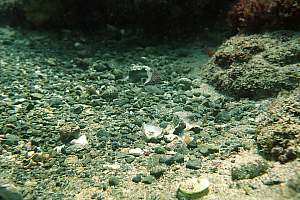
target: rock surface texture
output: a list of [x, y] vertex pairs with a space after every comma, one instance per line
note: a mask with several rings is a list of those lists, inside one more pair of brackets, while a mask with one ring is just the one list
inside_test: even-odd
[[256, 99], [263, 97], [268, 97], [276, 94], [283, 89], [290, 90], [298, 86], [300, 78], [300, 48], [299, 33], [282, 31], [280, 32], [266, 33], [262, 35], [260, 34], [256, 34], [247, 36], [243, 35], [238, 35], [231, 38], [224, 43], [218, 50], [209, 62], [204, 68], [203, 72], [206, 76], [208, 82], [216, 87], [221, 92], [229, 94], [238, 97], [246, 97]]

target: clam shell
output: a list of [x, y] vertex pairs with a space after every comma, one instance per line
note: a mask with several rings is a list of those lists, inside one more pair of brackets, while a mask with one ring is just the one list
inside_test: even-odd
[[190, 179], [183, 181], [185, 182], [180, 183], [178, 190], [178, 195], [182, 197], [185, 197], [193, 199], [197, 199], [202, 197], [207, 194], [208, 194], [209, 190], [210, 181], [206, 178], [192, 178]]

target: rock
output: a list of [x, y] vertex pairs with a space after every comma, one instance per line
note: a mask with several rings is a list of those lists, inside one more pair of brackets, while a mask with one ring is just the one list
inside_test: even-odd
[[21, 195], [16, 187], [12, 184], [4, 180], [0, 179], [0, 199], [3, 200], [23, 200], [23, 199], [22, 195]]
[[142, 178], [142, 183], [147, 184], [151, 184], [156, 180], [154, 176], [150, 175], [146, 176]]
[[98, 72], [103, 72], [111, 69], [111, 65], [110, 67], [109, 63], [98, 63], [94, 65], [94, 69]]
[[130, 149], [128, 153], [134, 156], [139, 156], [144, 155], [144, 151], [143, 150], [139, 148], [134, 148], [136, 149]]
[[132, 178], [132, 180], [133, 182], [138, 183], [142, 181], [142, 174], [138, 174], [136, 175]]
[[74, 105], [73, 109], [72, 107], [72, 112], [76, 114], [81, 114], [84, 109], [85, 108], [81, 105]]
[[300, 88], [297, 88], [290, 94], [283, 95], [274, 100], [269, 108], [265, 117], [260, 123], [257, 129], [256, 134], [258, 148], [261, 154], [265, 156], [268, 159], [279, 161], [282, 163], [285, 163], [293, 160], [300, 156], [300, 131], [299, 118], [297, 117], [300, 112], [300, 101], [299, 96]]
[[207, 156], [211, 154], [219, 152], [219, 147], [211, 144], [212, 145], [208, 144], [200, 144], [197, 149], [203, 156]]
[[117, 98], [119, 93], [118, 88], [114, 86], [109, 86], [101, 93], [101, 97], [104, 99], [112, 101], [113, 100]]
[[48, 102], [50, 106], [54, 108], [58, 108], [62, 107], [64, 103], [62, 99], [57, 97], [52, 97]]
[[193, 85], [191, 80], [187, 78], [182, 78], [178, 79], [176, 83], [177, 85], [177, 89], [180, 90], [180, 89], [183, 90], [188, 90], [192, 89], [192, 85]]
[[78, 139], [74, 139], [69, 143], [75, 145], [84, 146], [88, 145], [88, 141], [86, 135], [84, 135], [80, 136]]
[[203, 73], [210, 84], [216, 87], [219, 91], [227, 93], [237, 97], [246, 97], [255, 99], [275, 95], [280, 91], [284, 89], [290, 90], [298, 86], [300, 78], [299, 70], [296, 66], [300, 62], [299, 60], [300, 46], [298, 42], [299, 34], [295, 32], [291, 32], [279, 31], [279, 32], [256, 34], [245, 36], [238, 35], [231, 38], [224, 43], [214, 55], [207, 65], [203, 69]]
[[60, 139], [64, 142], [68, 142], [72, 140], [73, 139], [78, 138], [80, 131], [80, 127], [76, 124], [72, 122], [67, 122], [63, 124], [62, 124], [59, 130], [60, 135]]
[[184, 130], [186, 127], [186, 123], [182, 120], [180, 120], [176, 126], [173, 133], [175, 135], [179, 135], [179, 136], [183, 135]]
[[280, 184], [284, 182], [282, 179], [281, 181], [279, 177], [270, 177], [267, 179], [263, 180], [263, 184], [270, 186], [275, 185], [276, 185]]
[[178, 136], [177, 136], [173, 134], [168, 134], [163, 136], [164, 140], [164, 141], [169, 143], [175, 140]]
[[294, 191], [299, 194], [300, 192], [300, 174], [298, 173], [299, 174], [295, 174], [297, 175], [287, 181], [287, 186]]
[[154, 148], [154, 152], [158, 154], [163, 154], [167, 151], [166, 150], [163, 146], [158, 146]]
[[44, 95], [40, 93], [31, 93], [30, 96], [32, 100], [38, 100], [42, 99]]
[[114, 170], [118, 170], [122, 167], [118, 164], [104, 164], [103, 167], [103, 169]]
[[153, 177], [158, 178], [162, 176], [166, 170], [166, 168], [159, 166], [155, 166], [157, 167], [153, 167], [150, 171], [150, 175], [155, 176]]
[[189, 160], [186, 164], [186, 168], [187, 168], [191, 169], [196, 170], [200, 169], [202, 164], [200, 160], [198, 159], [193, 159]]
[[160, 127], [149, 124], [143, 124], [143, 128], [144, 134], [147, 140], [147, 141], [152, 142], [159, 142], [159, 140], [163, 137], [162, 133], [162, 129]]
[[269, 166], [266, 161], [260, 160], [256, 160], [254, 161], [242, 164], [238, 166], [233, 167], [231, 170], [231, 174], [232, 180], [233, 180], [252, 179], [265, 173], [269, 167]]
[[109, 178], [108, 182], [110, 186], [115, 186], [119, 185], [120, 181], [118, 177], [114, 176], [113, 176]]
[[164, 155], [165, 156], [160, 156], [159, 161], [161, 163], [165, 163], [167, 165], [171, 165], [177, 163], [183, 163], [184, 161], [184, 155], [180, 154], [175, 154], [174, 156]]

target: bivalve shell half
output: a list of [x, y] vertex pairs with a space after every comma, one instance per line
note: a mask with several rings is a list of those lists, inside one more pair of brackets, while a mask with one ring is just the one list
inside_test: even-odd
[[208, 179], [206, 178], [192, 178], [180, 183], [177, 193], [178, 196], [180, 197], [192, 199], [198, 199], [208, 194], [209, 190], [210, 183]]

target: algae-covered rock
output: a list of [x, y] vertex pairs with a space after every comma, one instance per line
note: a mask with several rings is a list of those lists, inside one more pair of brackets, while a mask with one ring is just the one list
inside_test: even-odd
[[300, 118], [299, 120], [300, 112], [300, 95], [299, 97], [300, 88], [296, 88], [290, 95], [283, 95], [274, 100], [270, 107], [268, 112], [263, 121], [260, 125], [257, 131], [257, 144], [260, 152], [268, 158], [273, 159], [279, 161], [283, 163], [293, 160], [300, 156]]
[[0, 179], [0, 199], [3, 200], [23, 200], [23, 199], [22, 195], [21, 195], [16, 187], [10, 183], [5, 180]]
[[231, 176], [233, 180], [237, 180], [248, 179], [254, 178], [261, 175], [265, 173], [269, 167], [269, 166], [266, 161], [262, 160], [254, 160], [256, 161], [251, 161], [247, 163], [242, 164], [238, 166], [233, 167], [231, 171]]
[[247, 36], [242, 35], [238, 35], [231, 38], [223, 44], [204, 68], [203, 72], [208, 82], [221, 91], [237, 97], [241, 97], [258, 98], [265, 97], [277, 94], [281, 90], [285, 89], [289, 90], [297, 87], [300, 79], [300, 48], [299, 33], [282, 31], [278, 32], [251, 35]]

